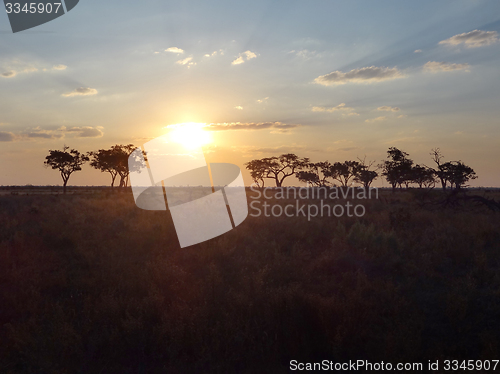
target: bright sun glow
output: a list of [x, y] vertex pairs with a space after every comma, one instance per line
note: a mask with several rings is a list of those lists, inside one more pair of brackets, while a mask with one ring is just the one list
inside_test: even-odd
[[210, 134], [204, 130], [205, 124], [203, 123], [182, 123], [168, 126], [166, 127], [170, 130], [169, 135], [171, 141], [178, 143], [182, 145], [188, 149], [193, 149], [198, 148], [211, 142], [212, 140]]

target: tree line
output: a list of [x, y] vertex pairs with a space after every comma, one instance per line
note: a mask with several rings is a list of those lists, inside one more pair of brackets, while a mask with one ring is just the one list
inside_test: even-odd
[[303, 158], [291, 153], [278, 156], [252, 160], [245, 164], [255, 184], [260, 187], [264, 187], [266, 178], [274, 181], [276, 187], [281, 187], [286, 178], [294, 176], [300, 181], [314, 186], [323, 187], [334, 186], [338, 184], [342, 187], [347, 187], [355, 183], [367, 188], [380, 176], [384, 177], [391, 186], [394, 192], [397, 188], [407, 188], [411, 185], [415, 185], [419, 188], [434, 188], [437, 183], [441, 183], [441, 189], [461, 190], [469, 180], [478, 178], [476, 174], [472, 168], [460, 161], [451, 161], [443, 162], [443, 156], [439, 148], [430, 150], [431, 160], [436, 164], [434, 168], [423, 165], [415, 164], [413, 160], [409, 158], [409, 154], [395, 147], [390, 147], [387, 152], [387, 158], [377, 165], [374, 161], [366, 162], [366, 157], [362, 159], [331, 163], [327, 161], [312, 163], [309, 158]]
[[[303, 158], [291, 153], [260, 159], [255, 159], [245, 164], [255, 184], [260, 187], [264, 187], [266, 178], [274, 181], [276, 187], [281, 187], [286, 179], [294, 175], [299, 181], [318, 187], [336, 186], [347, 187], [355, 183], [367, 188], [380, 176], [384, 177], [391, 186], [394, 192], [397, 188], [407, 188], [411, 185], [415, 185], [419, 188], [434, 188], [437, 183], [441, 183], [442, 189], [461, 190], [469, 180], [478, 178], [476, 174], [472, 168], [460, 161], [451, 161], [443, 162], [444, 157], [439, 148], [433, 149], [430, 154], [435, 168], [417, 164], [409, 158], [409, 154], [395, 147], [390, 147], [387, 152], [387, 159], [378, 164], [374, 161], [366, 162], [366, 157], [362, 159], [331, 163], [327, 161], [312, 163], [309, 158]], [[82, 153], [75, 149], [64, 146], [62, 150], [50, 150], [44, 161], [45, 166], [59, 171], [63, 182], [63, 188], [64, 194], [70, 177], [75, 172], [80, 171], [85, 163], [89, 162], [91, 167], [111, 175], [111, 187], [114, 188], [115, 182], [119, 176], [119, 187], [127, 187], [130, 172], [129, 163], [129, 157], [137, 147], [132, 144], [124, 145], [119, 144], [106, 149]], [[138, 170], [143, 167], [143, 161], [138, 157], [132, 167]], [[142, 153], [145, 161], [146, 153]]]
[[[63, 190], [66, 194], [66, 188], [70, 177], [74, 172], [81, 171], [84, 164], [89, 162], [91, 167], [110, 174], [111, 178], [111, 186], [113, 189], [118, 176], [119, 178], [119, 187], [126, 187], [128, 183], [129, 175], [131, 171], [129, 167], [129, 157], [137, 147], [132, 144], [124, 145], [115, 145], [108, 149], [102, 149], [85, 153], [82, 153], [75, 149], [71, 149], [65, 145], [62, 150], [49, 150], [49, 155], [45, 157], [44, 165], [60, 172], [61, 177], [63, 181]], [[144, 166], [142, 160], [136, 159], [133, 168], [139, 168]]]

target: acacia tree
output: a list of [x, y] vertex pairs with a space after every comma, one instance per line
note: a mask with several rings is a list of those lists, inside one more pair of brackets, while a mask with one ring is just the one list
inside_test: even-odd
[[442, 154], [439, 148], [434, 148], [436, 149], [432, 149], [430, 154], [432, 159], [436, 165], [437, 166], [437, 170], [435, 170], [435, 174], [439, 179], [440, 180], [443, 191], [447, 190], [446, 189], [447, 184], [448, 180], [448, 176], [446, 170], [443, 169], [443, 165], [441, 162], [444, 156]]
[[435, 173], [440, 180], [444, 192], [449, 182], [450, 185], [450, 189], [460, 190], [469, 180], [478, 178], [475, 172], [471, 167], [466, 165], [461, 161], [453, 161], [442, 163], [443, 156], [439, 148], [432, 149], [430, 154], [437, 167]]
[[245, 164], [247, 169], [254, 173], [253, 178], [257, 177], [257, 181], [261, 180], [263, 182], [264, 177], [265, 178], [273, 179], [276, 183], [276, 187], [282, 187], [283, 181], [287, 178], [296, 174], [297, 171], [305, 168], [309, 163], [309, 158], [301, 158], [294, 154], [284, 154], [277, 157], [272, 157], [259, 160], [253, 160]]
[[[123, 188], [127, 186], [130, 172], [135, 170], [130, 170], [128, 161], [129, 157], [133, 151], [137, 148], [132, 143], [127, 145], [115, 145], [111, 147], [111, 152], [113, 155], [114, 164], [114, 168], [120, 177], [120, 182], [119, 187]], [[140, 168], [144, 165], [138, 160], [134, 160], [137, 161], [134, 163], [135, 167]]]
[[397, 185], [401, 188], [403, 183], [407, 184], [411, 179], [411, 172], [413, 164], [413, 160], [408, 158], [409, 154], [394, 147], [390, 147], [388, 151], [387, 150], [388, 155], [386, 156], [391, 160], [385, 160], [381, 166], [383, 170], [382, 175], [386, 176], [386, 180], [390, 183], [392, 187], [392, 191], [395, 192]]
[[324, 186], [329, 186], [330, 182], [327, 180], [330, 169], [332, 165], [327, 161], [322, 162], [311, 163], [305, 167], [309, 170], [301, 170], [296, 173], [296, 177], [302, 182], [309, 183], [315, 186], [321, 187]]
[[55, 170], [59, 170], [63, 181], [63, 193], [66, 194], [67, 184], [70, 177], [73, 172], [80, 171], [81, 167], [84, 163], [89, 161], [89, 157], [85, 154], [82, 154], [78, 151], [74, 149], [69, 150], [69, 146], [64, 146], [62, 150], [49, 150], [49, 155], [45, 159], [44, 164], [46, 167], [50, 167]]
[[92, 159], [89, 165], [102, 172], [106, 172], [110, 173], [112, 179], [111, 183], [111, 187], [113, 190], [114, 186], [115, 180], [119, 172], [116, 169], [116, 156], [111, 149], [107, 150], [101, 149], [96, 152], [89, 152], [88, 154]]
[[[96, 152], [89, 152], [88, 156], [92, 157], [91, 166], [101, 171], [110, 173], [112, 180], [111, 187], [114, 188], [114, 184], [117, 176], [120, 176], [120, 187], [126, 187], [128, 184], [128, 178], [131, 171], [138, 170], [144, 167], [144, 162], [142, 159], [136, 158], [133, 163], [129, 163], [129, 157], [137, 147], [132, 144], [126, 145], [115, 145], [106, 151], [102, 149]], [[143, 152], [144, 159], [146, 159], [145, 153]]]
[[453, 161], [451, 162], [447, 162], [441, 165], [447, 179], [450, 183], [452, 189], [460, 190], [469, 180], [478, 178], [475, 172], [471, 167], [466, 165], [461, 161]]
[[433, 169], [423, 166], [419, 165], [415, 165], [411, 171], [412, 178], [412, 182], [417, 184], [421, 190], [423, 187], [428, 188], [433, 188], [435, 185], [435, 172]]
[[358, 183], [362, 184], [365, 189], [368, 189], [372, 183], [378, 176], [378, 172], [375, 170], [370, 170], [375, 163], [375, 161], [370, 161], [367, 165], [366, 160], [366, 155], [363, 160], [358, 157], [359, 162], [359, 166], [354, 177], [354, 181]]
[[345, 161], [343, 162], [335, 162], [329, 169], [327, 176], [332, 178], [338, 181], [344, 187], [348, 187], [350, 182], [357, 174], [360, 171], [361, 165], [358, 161]]
[[268, 163], [263, 160], [256, 159], [251, 161], [246, 164], [246, 168], [250, 171], [250, 174], [255, 184], [260, 188], [264, 188], [267, 169], [267, 164]]

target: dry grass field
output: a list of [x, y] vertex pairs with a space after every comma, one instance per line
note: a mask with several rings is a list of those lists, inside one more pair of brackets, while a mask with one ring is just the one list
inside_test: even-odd
[[[49, 194], [5, 194], [0, 197], [0, 374], [37, 373], [57, 374], [102, 373], [287, 373], [290, 360], [306, 361], [362, 359], [391, 362], [425, 362], [438, 359], [499, 359], [500, 345], [500, 214], [470, 203], [454, 208], [422, 203], [420, 191], [381, 192], [381, 199], [365, 202], [367, 212], [364, 217], [325, 217], [308, 220], [303, 217], [249, 217], [239, 227], [218, 238], [181, 250], [169, 213], [136, 209], [131, 192], [117, 193], [97, 189], [91, 193]], [[499, 192], [480, 192], [499, 201]], [[433, 191], [432, 199], [439, 199], [440, 191]]]

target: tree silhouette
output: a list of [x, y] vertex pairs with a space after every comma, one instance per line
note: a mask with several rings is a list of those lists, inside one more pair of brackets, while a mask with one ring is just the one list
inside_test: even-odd
[[381, 166], [383, 170], [382, 175], [386, 176], [386, 180], [390, 183], [392, 187], [392, 191], [395, 192], [397, 186], [402, 187], [402, 184], [408, 184], [411, 179], [411, 172], [413, 164], [412, 160], [408, 158], [409, 154], [394, 147], [390, 147], [387, 153], [387, 157], [391, 160], [385, 160]]
[[310, 163], [306, 166], [307, 170], [297, 171], [296, 175], [299, 181], [320, 187], [323, 186], [329, 186], [331, 183], [327, 180], [331, 166], [333, 166], [327, 161], [324, 162]]
[[475, 172], [471, 167], [466, 165], [461, 161], [454, 161], [442, 163], [443, 156], [439, 148], [432, 149], [430, 154], [437, 167], [435, 173], [440, 180], [444, 192], [449, 182], [451, 189], [460, 190], [469, 180], [478, 178]]
[[[126, 145], [115, 145], [107, 150], [102, 149], [96, 152], [89, 152], [89, 156], [92, 157], [90, 165], [96, 169], [101, 171], [110, 173], [112, 179], [111, 186], [113, 188], [117, 176], [120, 176], [120, 187], [126, 187], [128, 183], [128, 177], [130, 172], [145, 167], [144, 162], [140, 159], [133, 160], [132, 167], [133, 170], [129, 170], [130, 168], [129, 157], [131, 154], [137, 147], [132, 144]], [[144, 159], [146, 159], [145, 153], [143, 152]]]
[[252, 178], [257, 182], [259, 181], [263, 182], [264, 178], [274, 179], [276, 187], [282, 187], [283, 181], [287, 178], [294, 175], [299, 170], [306, 168], [309, 163], [309, 158], [301, 158], [294, 154], [289, 154], [283, 154], [278, 157], [273, 157], [257, 160], [253, 160], [245, 164], [247, 169], [253, 174]]
[[375, 161], [372, 161], [367, 164], [366, 161], [366, 155], [363, 160], [358, 157], [359, 162], [359, 166], [357, 169], [354, 179], [355, 182], [362, 184], [365, 189], [368, 189], [372, 183], [378, 176], [378, 172], [375, 170], [370, 170], [375, 163]]
[[85, 155], [74, 149], [68, 151], [69, 147], [68, 146], [64, 146], [63, 150], [49, 150], [49, 155], [45, 159], [44, 163], [46, 167], [50, 167], [55, 170], [59, 170], [63, 181], [63, 193], [66, 194], [67, 184], [70, 177], [73, 172], [81, 170], [81, 167], [84, 163], [89, 161], [89, 157]]
[[343, 162], [335, 162], [329, 169], [327, 176], [332, 178], [340, 183], [342, 187], [348, 187], [350, 183], [351, 179], [355, 178], [355, 177], [360, 170], [361, 164], [356, 161], [345, 161]]
[[450, 183], [452, 189], [454, 185], [455, 190], [460, 190], [469, 180], [478, 178], [475, 172], [471, 167], [466, 165], [461, 161], [453, 161], [451, 162], [447, 162], [441, 165], [447, 179]]
[[424, 188], [433, 188], [435, 185], [435, 172], [433, 169], [423, 166], [419, 165], [415, 165], [411, 170], [411, 174], [412, 182], [417, 184], [420, 189]]
[[[129, 170], [129, 157], [133, 151], [137, 148], [132, 143], [127, 145], [115, 145], [111, 147], [111, 152], [113, 156], [114, 165], [113, 166], [116, 171], [120, 177], [120, 182], [119, 186], [122, 188], [128, 186], [128, 179], [130, 172], [135, 170]], [[139, 168], [143, 167], [143, 163], [139, 160], [135, 160], [134, 164], [135, 168]]]
[[112, 179], [111, 184], [111, 188], [115, 188], [114, 187], [115, 180], [118, 174], [118, 172], [115, 167], [117, 163], [116, 160], [116, 156], [111, 149], [107, 150], [101, 149], [96, 152], [90, 152], [88, 154], [91, 158], [90, 166], [102, 172], [106, 172], [110, 173]]
[[437, 170], [435, 170], [435, 174], [439, 179], [440, 180], [443, 191], [447, 190], [446, 189], [447, 183], [448, 182], [447, 177], [447, 173], [443, 169], [441, 161], [444, 157], [441, 152], [439, 148], [434, 148], [436, 149], [432, 149], [430, 154], [432, 159], [435, 163], [437, 167]]
[[264, 188], [267, 169], [268, 163], [264, 160], [256, 159], [246, 163], [246, 169], [248, 169], [253, 180], [256, 185], [261, 188]]

